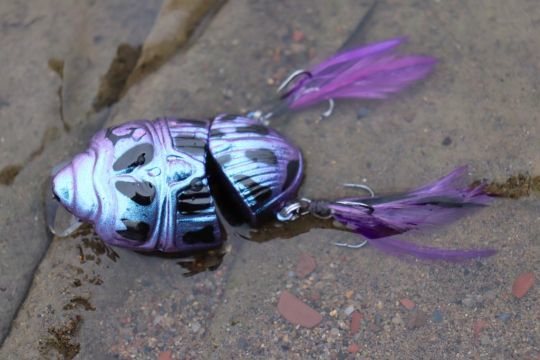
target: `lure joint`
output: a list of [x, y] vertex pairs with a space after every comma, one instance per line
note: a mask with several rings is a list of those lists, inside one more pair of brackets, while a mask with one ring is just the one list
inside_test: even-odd
[[[328, 210], [327, 201], [314, 201], [308, 198], [304, 197], [296, 201], [289, 203], [278, 212], [276, 216], [279, 221], [284, 222], [297, 220], [299, 217], [310, 214], [320, 219], [328, 219], [332, 218], [332, 213]], [[373, 213], [374, 209], [373, 207], [365, 203], [359, 201], [341, 200], [334, 203], [348, 206], [363, 207], [367, 209], [369, 214]], [[367, 191], [372, 199], [376, 195], [372, 188], [367, 185], [351, 183], [346, 183], [342, 186], [356, 188]]]
[[310, 213], [309, 208], [311, 204], [311, 200], [307, 198], [301, 198], [300, 200], [290, 203], [284, 207], [278, 212], [276, 216], [279, 221], [284, 222], [297, 220], [300, 217], [306, 215]]

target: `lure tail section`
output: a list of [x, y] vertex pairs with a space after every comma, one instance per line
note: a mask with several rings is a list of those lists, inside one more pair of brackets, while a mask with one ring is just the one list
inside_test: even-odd
[[414, 55], [400, 56], [395, 53], [395, 49], [404, 42], [405, 38], [397, 38], [367, 45], [363, 47], [341, 53], [319, 64], [305, 73], [291, 88], [283, 97], [287, 102], [289, 108], [293, 110], [306, 107], [322, 101], [337, 98], [383, 99], [426, 77], [432, 70], [436, 62], [434, 58], [426, 56]]
[[410, 192], [388, 196], [368, 198], [348, 198], [332, 202], [327, 205], [333, 218], [357, 233], [362, 235], [368, 239], [369, 243], [381, 250], [396, 255], [410, 255], [423, 259], [461, 260], [492, 255], [496, 252], [490, 249], [468, 250], [453, 250], [441, 249], [419, 245], [399, 239], [395, 236], [412, 231], [429, 229], [449, 223], [487, 205], [490, 199], [483, 190], [483, 186], [472, 188], [458, 184], [463, 180], [467, 167], [462, 167], [433, 183]]

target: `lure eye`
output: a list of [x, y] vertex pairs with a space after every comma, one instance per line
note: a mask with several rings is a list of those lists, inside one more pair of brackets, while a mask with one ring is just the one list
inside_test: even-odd
[[113, 167], [113, 171], [123, 171], [127, 173], [131, 172], [136, 168], [144, 165], [150, 162], [153, 158], [154, 149], [150, 143], [143, 144], [137, 145], [128, 150], [123, 154], [114, 162]]

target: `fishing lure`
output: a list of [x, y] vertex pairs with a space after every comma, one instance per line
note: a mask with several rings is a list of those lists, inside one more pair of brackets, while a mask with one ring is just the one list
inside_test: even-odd
[[95, 133], [86, 151], [75, 156], [72, 161], [54, 171], [52, 183], [53, 196], [74, 218], [93, 224], [98, 235], [109, 244], [139, 251], [171, 253], [187, 253], [215, 248], [223, 243], [224, 237], [216, 207], [216, 195], [225, 198], [224, 205], [240, 213], [245, 221], [256, 227], [271, 217], [280, 221], [291, 221], [308, 214], [324, 219], [333, 219], [366, 238], [369, 243], [389, 253], [413, 255], [420, 258], [453, 260], [492, 255], [492, 250], [445, 250], [416, 245], [396, 238], [398, 234], [446, 223], [486, 204], [489, 199], [480, 188], [461, 187], [456, 184], [466, 171], [462, 167], [432, 184], [407, 193], [379, 197], [369, 196], [330, 200], [296, 199], [303, 175], [303, 161], [301, 151], [268, 125], [268, 119], [285, 111], [305, 108], [321, 101], [329, 101], [333, 109], [333, 99], [340, 98], [382, 99], [425, 77], [433, 68], [435, 59], [424, 56], [397, 56], [394, 50], [404, 39], [393, 39], [372, 44], [336, 55], [311, 69], [295, 72], [286, 82], [289, 89], [266, 111], [254, 111], [244, 115], [220, 115], [210, 120], [196, 120], [173, 118], [133, 121]]

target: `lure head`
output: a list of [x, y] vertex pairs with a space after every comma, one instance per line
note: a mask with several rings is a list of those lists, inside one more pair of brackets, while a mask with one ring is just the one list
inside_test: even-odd
[[57, 172], [53, 179], [53, 189], [54, 195], [62, 204], [67, 209], [75, 216], [80, 219], [92, 219], [98, 210], [98, 202], [97, 197], [93, 189], [93, 170], [97, 156], [93, 150], [89, 149], [88, 150], [75, 156], [71, 162], [67, 164]]
[[205, 152], [209, 124], [205, 121], [166, 119], [159, 119], [153, 122], [143, 120], [126, 123], [120, 126], [98, 132], [92, 139], [89, 148], [84, 152], [75, 156], [73, 160], [59, 171], [53, 178], [53, 193], [66, 209], [81, 220], [92, 223], [102, 239], [113, 245], [144, 251], [179, 252], [201, 250], [219, 245], [221, 241], [220, 227], [206, 177]]

